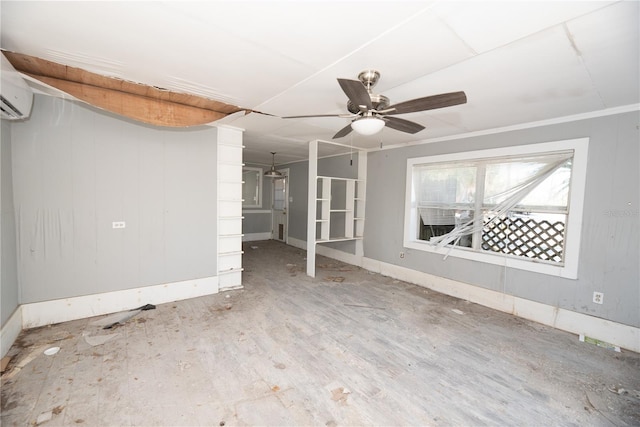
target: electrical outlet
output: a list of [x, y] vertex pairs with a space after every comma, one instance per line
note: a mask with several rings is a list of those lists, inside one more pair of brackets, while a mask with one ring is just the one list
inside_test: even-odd
[[126, 223], [123, 221], [119, 221], [115, 222], [112, 222], [112, 228], [115, 229], [122, 229], [126, 227]]
[[405, 258], [405, 254], [404, 252], [400, 252], [399, 256], [401, 257], [399, 258]]
[[597, 304], [603, 304], [603, 302], [604, 294], [601, 292], [594, 292], [593, 295], [593, 302]]

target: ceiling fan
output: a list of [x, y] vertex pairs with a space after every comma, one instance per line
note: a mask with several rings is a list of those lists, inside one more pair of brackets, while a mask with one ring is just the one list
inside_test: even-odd
[[294, 118], [323, 117], [342, 117], [354, 119], [350, 123], [339, 131], [331, 138], [336, 139], [346, 136], [353, 130], [364, 135], [372, 135], [380, 131], [385, 126], [400, 131], [412, 134], [419, 132], [426, 127], [417, 123], [396, 117], [395, 115], [422, 111], [447, 107], [467, 103], [466, 94], [461, 91], [434, 95], [415, 99], [391, 105], [389, 100], [386, 96], [372, 93], [372, 89], [380, 79], [380, 73], [375, 70], [364, 70], [358, 76], [358, 80], [342, 79], [337, 79], [340, 86], [348, 98], [347, 107], [349, 114], [339, 114], [288, 116], [283, 118], [287, 119]]

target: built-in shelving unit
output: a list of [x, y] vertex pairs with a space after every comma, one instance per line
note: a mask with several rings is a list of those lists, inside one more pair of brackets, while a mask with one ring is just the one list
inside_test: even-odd
[[[316, 243], [355, 240], [361, 239], [364, 231], [364, 207], [365, 181], [360, 179], [353, 179], [323, 176], [317, 176], [316, 202], [318, 207], [316, 211]], [[335, 192], [344, 196], [336, 200]]]
[[218, 247], [217, 257], [219, 290], [236, 289], [242, 287], [242, 236], [242, 198], [238, 196], [242, 194], [242, 153], [243, 147], [240, 139], [218, 142], [217, 160], [218, 172]]
[[364, 233], [366, 182], [366, 152], [362, 151], [358, 152], [358, 178], [346, 178], [327, 176], [321, 176], [317, 175], [318, 151], [318, 143], [322, 142], [336, 145], [342, 145], [318, 140], [309, 142], [309, 169], [307, 247], [307, 274], [315, 278], [315, 257], [317, 244], [348, 241], [356, 241], [356, 256], [362, 256], [363, 252], [362, 241]]

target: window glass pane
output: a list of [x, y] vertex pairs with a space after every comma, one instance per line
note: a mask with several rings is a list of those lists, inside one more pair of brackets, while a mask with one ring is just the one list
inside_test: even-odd
[[569, 187], [571, 176], [571, 163], [570, 162], [556, 170], [553, 174], [534, 189], [520, 202], [519, 206], [532, 208], [537, 207], [543, 209], [556, 210], [560, 208], [564, 209], [568, 206]]
[[[472, 219], [476, 185], [476, 177], [477, 169], [475, 165], [466, 163], [461, 164], [440, 164], [417, 167], [414, 175], [418, 210], [420, 217], [418, 235], [418, 239], [429, 241], [431, 237], [440, 236], [448, 233], [456, 227]], [[471, 246], [471, 236], [465, 236], [458, 242], [459, 246]]]
[[[498, 205], [520, 190], [522, 186], [555, 163], [561, 160], [563, 155], [548, 154], [548, 155], [525, 158], [505, 159], [498, 159], [487, 162], [486, 167], [485, 183], [483, 203], [487, 205]], [[564, 171], [557, 170], [554, 174], [533, 189], [519, 204], [524, 206], [557, 207], [566, 207], [568, 196], [568, 187], [570, 176], [570, 166], [563, 166]]]
[[261, 207], [261, 196], [262, 174], [262, 169], [254, 168], [247, 168], [242, 170], [242, 191], [243, 207]]
[[286, 182], [285, 178], [278, 178], [273, 180], [274, 190], [274, 196], [273, 209], [278, 210], [284, 210], [286, 205], [285, 195], [286, 187]]
[[452, 207], [458, 204], [472, 205], [474, 201], [476, 176], [476, 166], [467, 164], [443, 164], [441, 165], [425, 165], [417, 167], [414, 176], [416, 180], [415, 187], [417, 189], [416, 196], [418, 206], [431, 207]]

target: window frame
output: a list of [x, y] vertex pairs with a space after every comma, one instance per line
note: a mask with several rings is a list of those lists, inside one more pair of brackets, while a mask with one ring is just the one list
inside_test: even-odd
[[[489, 149], [413, 158], [407, 159], [404, 228], [403, 247], [442, 255], [460, 258], [572, 279], [577, 279], [586, 179], [589, 137], [574, 139]], [[449, 245], [439, 249], [434, 244], [417, 239], [417, 206], [412, 202], [413, 186], [413, 172], [414, 166], [436, 163], [478, 160], [510, 156], [542, 154], [569, 150], [573, 150], [573, 155], [567, 217], [564, 240], [565, 254], [563, 265], [546, 263], [540, 260], [515, 257], [510, 255], [469, 249]]]
[[245, 172], [257, 172], [257, 199], [256, 203], [247, 203], [248, 201], [243, 199], [242, 208], [262, 208], [262, 204], [263, 196], [262, 198], [263, 188], [263, 169], [258, 167], [243, 166], [242, 169], [243, 178], [242, 185], [243, 195], [244, 193], [244, 188], [245, 184], [244, 177]]

